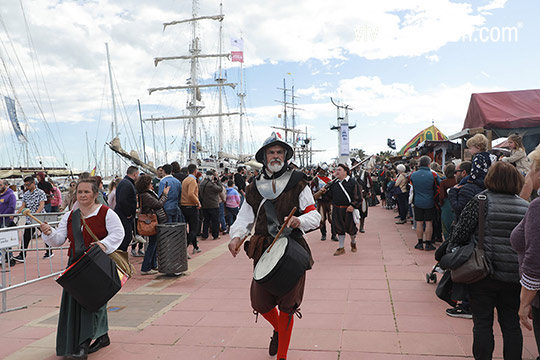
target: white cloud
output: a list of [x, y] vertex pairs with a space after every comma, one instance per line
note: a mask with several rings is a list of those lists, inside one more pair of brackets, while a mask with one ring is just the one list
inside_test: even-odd
[[507, 0], [492, 0], [487, 4], [483, 6], [478, 7], [478, 11], [481, 12], [487, 12], [490, 10], [498, 9], [503, 8], [506, 4]]
[[434, 55], [426, 55], [426, 57], [429, 61], [434, 62], [439, 62], [439, 57], [437, 55], [433, 54]]

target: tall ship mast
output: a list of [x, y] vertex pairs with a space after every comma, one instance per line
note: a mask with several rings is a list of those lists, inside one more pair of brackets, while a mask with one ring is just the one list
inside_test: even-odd
[[[171, 26], [189, 23], [191, 28], [192, 37], [188, 55], [164, 57], [155, 57], [154, 62], [155, 66], [164, 61], [186, 60], [190, 61], [190, 76], [185, 85], [152, 88], [148, 89], [150, 94], [157, 91], [182, 90], [188, 90], [188, 99], [186, 108], [190, 114], [167, 117], [154, 117], [143, 120], [153, 122], [171, 120], [186, 120], [185, 134], [189, 140], [187, 146], [187, 162], [192, 163], [197, 163], [199, 153], [203, 150], [200, 140], [202, 136], [198, 124], [199, 119], [218, 117], [217, 148], [218, 155], [224, 153], [224, 139], [223, 116], [239, 115], [241, 112], [223, 112], [223, 87], [236, 88], [236, 83], [229, 83], [223, 73], [222, 64], [223, 57], [229, 59], [231, 55], [223, 52], [222, 29], [222, 24], [224, 17], [222, 10], [222, 4], [220, 4], [220, 15], [200, 16], [198, 12], [199, 6], [199, 0], [192, 0], [192, 18], [164, 23], [164, 30]], [[198, 21], [219, 21], [219, 48], [218, 53], [211, 54], [203, 53], [201, 47], [201, 43], [198, 32]], [[199, 60], [205, 58], [217, 58], [219, 62], [219, 68], [214, 83], [206, 84], [201, 84], [200, 77], [200, 67]], [[216, 113], [203, 113], [205, 106], [202, 100], [201, 89], [212, 88], [218, 88], [218, 109]]]

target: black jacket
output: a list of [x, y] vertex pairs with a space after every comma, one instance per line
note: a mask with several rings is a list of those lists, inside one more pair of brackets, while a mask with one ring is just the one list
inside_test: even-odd
[[126, 218], [135, 216], [137, 207], [136, 190], [134, 185], [134, 181], [126, 175], [122, 181], [121, 180], [116, 189], [116, 205], [114, 210], [117, 214]]
[[456, 216], [456, 221], [458, 220], [460, 215], [462, 211], [470, 200], [477, 194], [484, 190], [482, 187], [475, 183], [467, 183], [458, 189], [454, 187], [450, 188], [448, 192], [448, 198], [453, 211]]

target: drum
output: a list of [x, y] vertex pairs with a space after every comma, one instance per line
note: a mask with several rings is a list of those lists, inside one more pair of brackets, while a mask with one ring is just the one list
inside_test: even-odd
[[254, 280], [275, 296], [282, 296], [286, 294], [295, 287], [299, 280], [310, 267], [310, 258], [308, 252], [297, 242], [286, 237], [280, 237], [275, 243], [269, 252], [265, 250], [254, 269]]

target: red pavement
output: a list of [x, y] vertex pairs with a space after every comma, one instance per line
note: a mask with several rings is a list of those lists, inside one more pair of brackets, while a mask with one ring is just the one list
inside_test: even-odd
[[[445, 315], [446, 304], [435, 297], [435, 284], [426, 284], [425, 275], [434, 265], [433, 252], [415, 251], [416, 235], [410, 224], [394, 225], [395, 212], [376, 207], [370, 209], [365, 234], [358, 234], [358, 253], [351, 253], [347, 238], [346, 255], [336, 257], [332, 255], [338, 244], [329, 240], [320, 242], [318, 230], [307, 235], [315, 260], [314, 268], [308, 272], [304, 301], [301, 307], [303, 318], [295, 321], [288, 360], [427, 360], [431, 359], [444, 360], [471, 358], [472, 336], [472, 320], [451, 318]], [[92, 359], [186, 359], [195, 360], [217, 359], [221, 360], [240, 359], [263, 360], [270, 359], [267, 349], [271, 332], [270, 326], [260, 315], [257, 324], [249, 303], [249, 286], [252, 274], [252, 263], [243, 253], [233, 260], [226, 248], [228, 235], [218, 240], [201, 241], [202, 253], [192, 257], [189, 275], [176, 278], [137, 276], [129, 280], [117, 299], [128, 299], [135, 294], [148, 295], [148, 299], [173, 294], [175, 301], [162, 308], [148, 305], [137, 309], [135, 300], [117, 311], [122, 320], [140, 319], [137, 326], [122, 325], [110, 318], [111, 345], [88, 357]], [[0, 314], [0, 359], [60, 359], [54, 355], [55, 326], [48, 320], [58, 310], [61, 289], [50, 279], [8, 293], [8, 307], [28, 305], [27, 309]], [[537, 354], [533, 333], [524, 330], [524, 359], [535, 359]], [[502, 358], [502, 338], [497, 324], [495, 358]], [[16, 265], [13, 276], [20, 276], [22, 265]], [[60, 268], [65, 260], [57, 256], [55, 262]], [[139, 270], [141, 259], [137, 257], [136, 262]]]

